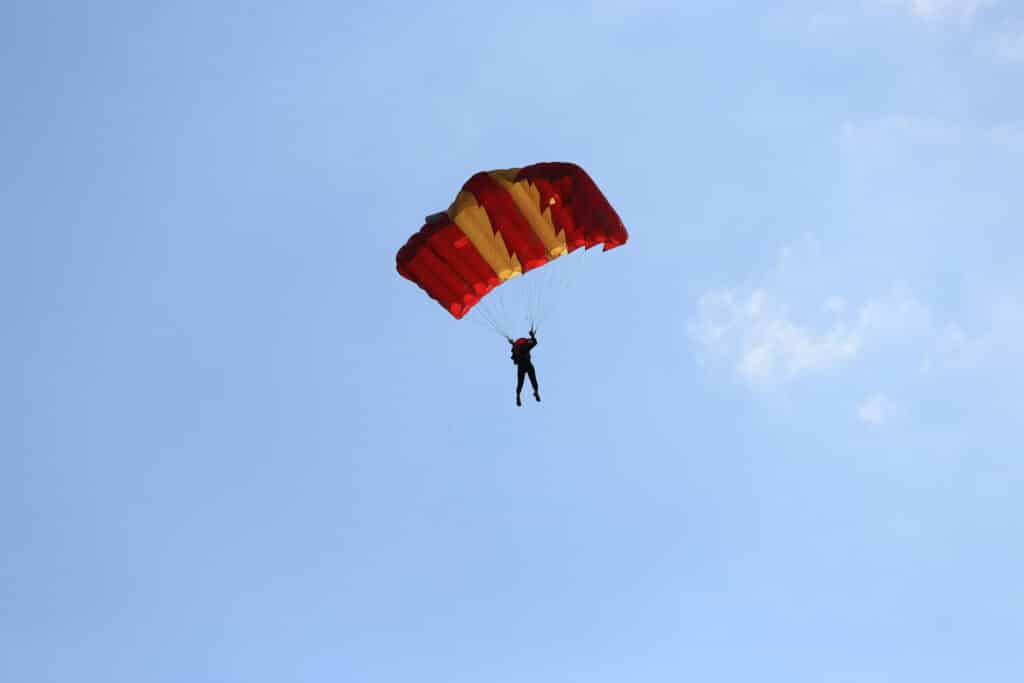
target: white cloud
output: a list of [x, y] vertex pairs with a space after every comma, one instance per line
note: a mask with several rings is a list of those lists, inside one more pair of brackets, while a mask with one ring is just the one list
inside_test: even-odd
[[777, 385], [808, 375], [830, 371], [849, 365], [867, 352], [921, 338], [931, 327], [931, 314], [911, 293], [895, 287], [851, 308], [841, 296], [829, 295], [803, 302], [787, 301], [781, 292], [759, 288], [746, 292], [727, 288], [706, 293], [698, 301], [697, 314], [690, 324], [690, 335], [708, 355], [727, 359], [741, 378], [755, 386]]
[[706, 293], [699, 299], [697, 319], [690, 326], [691, 336], [711, 354], [730, 357], [736, 372], [751, 384], [765, 385], [792, 379], [811, 372], [827, 370], [843, 364], [856, 356], [860, 350], [861, 340], [857, 330], [850, 329], [837, 315], [831, 324], [821, 327], [800, 324], [792, 319], [777, 296], [761, 288], [744, 294], [729, 289]]
[[696, 314], [689, 323], [690, 337], [705, 356], [725, 361], [739, 378], [755, 388], [778, 387], [801, 378], [841, 370], [881, 354], [903, 354], [903, 373], [925, 373], [932, 375], [958, 371], [995, 371], [1007, 378], [1024, 384], [1024, 292], [1020, 291], [991, 295], [986, 303], [979, 303], [978, 321], [970, 331], [955, 320], [938, 325], [929, 307], [908, 291], [896, 286], [852, 307], [842, 296], [822, 294], [816, 298], [788, 298], [784, 291], [768, 286], [745, 290], [733, 288], [710, 291], [698, 298]]
[[872, 427], [880, 427], [893, 419], [899, 409], [899, 404], [882, 394], [876, 393], [867, 397], [857, 406], [856, 413], [859, 420]]
[[[778, 388], [801, 379], [857, 368], [859, 372], [871, 372], [882, 362], [902, 380], [909, 377], [961, 372], [995, 371], [1008, 378], [1024, 382], [1024, 289], [1009, 289], [997, 294], [975, 295], [965, 310], [972, 316], [970, 325], [950, 319], [939, 321], [932, 308], [906, 287], [890, 284], [857, 297], [849, 295], [849, 284], [862, 280], [861, 274], [840, 262], [826, 257], [816, 241], [807, 240], [781, 251], [777, 266], [751, 285], [713, 289], [700, 296], [689, 324], [689, 335], [701, 357], [725, 364], [741, 381], [756, 389]], [[870, 422], [880, 409], [887, 416], [894, 404], [876, 400], [865, 404], [863, 419]], [[829, 277], [837, 272], [848, 284]]]
[[689, 325], [690, 337], [705, 355], [726, 361], [741, 379], [753, 386], [764, 387], [781, 385], [805, 376], [833, 371], [849, 365], [873, 349], [898, 345], [909, 339], [918, 341], [932, 327], [930, 311], [908, 290], [894, 286], [877, 292], [872, 296], [852, 306], [844, 295], [827, 291], [827, 280], [835, 269], [822, 255], [816, 241], [806, 240], [795, 246], [782, 249], [777, 266], [756, 286], [725, 288], [707, 292], [698, 299], [696, 313]]
[[1024, 281], [1014, 256], [1024, 247], [1019, 226], [1024, 204], [1016, 185], [1024, 144], [1024, 126], [1010, 118], [991, 124], [897, 115], [873, 120], [848, 121], [841, 129], [841, 192], [836, 193], [834, 214], [822, 216], [821, 242], [807, 238], [781, 250], [774, 265], [740, 280], [728, 280], [702, 290], [688, 319], [693, 352], [717, 374], [750, 389], [783, 398], [789, 396], [839, 397], [833, 410], [874, 429], [913, 417], [924, 421], [952, 405], [990, 403], [995, 412], [1024, 396]]

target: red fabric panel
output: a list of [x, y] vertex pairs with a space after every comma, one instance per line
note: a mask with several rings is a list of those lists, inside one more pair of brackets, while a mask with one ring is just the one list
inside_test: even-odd
[[534, 233], [527, 220], [519, 211], [509, 194], [485, 172], [475, 174], [462, 188], [470, 192], [476, 197], [479, 204], [484, 208], [493, 227], [501, 234], [507, 248], [518, 257], [524, 272], [546, 264], [548, 260], [544, 245]]
[[[557, 177], [553, 179], [538, 177], [530, 177], [530, 181], [539, 191], [539, 207], [542, 213], [545, 209], [550, 209], [552, 220], [557, 229], [564, 232], [566, 238], [567, 248], [570, 252], [586, 244], [583, 228], [575, 222], [571, 209], [565, 204], [563, 197], [571, 196], [571, 178]], [[521, 171], [516, 180], [524, 178]]]
[[455, 317], [460, 318], [488, 292], [501, 281], [457, 226], [444, 216], [444, 220], [435, 220], [422, 227], [420, 231], [413, 235], [396, 255], [396, 264], [398, 272], [421, 287]]
[[418, 258], [423, 261], [428, 268], [443, 281], [446, 287], [456, 294], [456, 301], [462, 303], [466, 310], [479, 301], [479, 297], [474, 293], [471, 285], [459, 276], [454, 269], [431, 249], [425, 249], [420, 252]]
[[558, 221], [566, 221], [565, 217], [556, 213], [555, 208], [560, 205], [565, 207], [572, 216], [573, 230], [566, 229], [567, 240], [574, 244], [583, 243], [587, 248], [603, 243], [606, 251], [627, 242], [628, 234], [618, 215], [595, 183], [583, 169], [575, 164], [559, 162], [544, 162], [525, 167], [520, 170], [517, 179], [527, 179], [542, 188], [542, 195], [547, 191], [552, 192], [557, 202], [552, 206], [552, 216], [559, 228], [563, 227]]
[[500, 283], [500, 280], [457, 225], [449, 221], [447, 225], [433, 233], [427, 240], [432, 251], [440, 258], [465, 282], [471, 286], [478, 297], [483, 296]]

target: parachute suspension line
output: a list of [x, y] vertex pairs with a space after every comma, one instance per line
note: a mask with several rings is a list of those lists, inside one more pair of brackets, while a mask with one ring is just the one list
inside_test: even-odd
[[508, 338], [510, 336], [500, 316], [495, 309], [491, 301], [485, 300], [480, 302], [474, 307], [473, 311], [478, 316], [470, 316], [478, 325], [484, 323], [491, 328], [493, 332], [504, 338]]
[[534, 330], [536, 324], [538, 295], [538, 278], [544, 275], [543, 269], [539, 274], [531, 273], [536, 276], [531, 279], [528, 291], [528, 296], [526, 316], [529, 325], [529, 329]]
[[506, 306], [506, 291], [500, 288], [497, 292], [498, 296], [497, 301], [497, 310], [492, 309], [492, 314], [496, 322], [496, 328], [501, 336], [507, 338], [512, 336], [509, 327], [509, 319]]
[[545, 301], [546, 295], [551, 293], [553, 272], [554, 268], [549, 268], [544, 271], [535, 283], [534, 298], [533, 297], [531, 316], [532, 314], [531, 328], [536, 330], [546, 316], [546, 307], [549, 302]]
[[554, 292], [554, 283], [558, 272], [562, 270], [559, 266], [564, 264], [557, 264], [552, 268], [546, 268], [536, 283], [532, 325], [535, 330], [546, 320], [551, 303], [550, 299], [553, 293], [557, 299], [557, 293]]
[[535, 329], [549, 321], [550, 316], [575, 294], [575, 286], [585, 263], [584, 258], [587, 249], [580, 249], [562, 256], [555, 268], [547, 269], [543, 283], [538, 282], [537, 298], [535, 302], [533, 325]]
[[[511, 323], [508, 313], [505, 298], [505, 290], [498, 290], [499, 297], [498, 302], [500, 306], [500, 319], [502, 322], [504, 327], [507, 327]], [[505, 337], [511, 337], [511, 334], [506, 334]]]
[[550, 302], [545, 300], [547, 295], [552, 294], [553, 274], [554, 268], [549, 268], [546, 272], [542, 274], [541, 280], [538, 280], [535, 300], [534, 315], [532, 326], [535, 329], [539, 327], [546, 317], [547, 310], [546, 309]]
[[548, 267], [537, 268], [516, 277], [500, 286], [476, 304], [473, 310], [476, 316], [469, 316], [479, 325], [485, 325], [502, 338], [516, 338], [525, 331], [518, 329], [523, 321], [536, 332], [570, 299], [575, 296], [582, 270], [585, 266], [587, 248], [581, 248], [560, 257]]
[[545, 299], [545, 295], [551, 290], [552, 274], [552, 268], [545, 268], [534, 275], [534, 280], [530, 281], [528, 311], [528, 317], [529, 329], [536, 331], [540, 326], [541, 322], [544, 317]]
[[494, 323], [494, 322], [483, 307], [478, 305], [472, 312], [469, 317], [478, 326], [488, 326], [493, 332], [498, 333]]

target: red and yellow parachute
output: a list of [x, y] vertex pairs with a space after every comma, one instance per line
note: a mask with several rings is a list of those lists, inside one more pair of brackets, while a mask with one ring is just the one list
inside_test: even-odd
[[622, 221], [591, 178], [581, 167], [571, 163], [547, 162], [519, 168], [476, 173], [467, 181], [447, 211], [429, 216], [424, 226], [397, 252], [397, 272], [422, 288], [456, 318], [461, 318], [490, 291], [509, 279], [544, 265], [576, 249], [603, 244], [605, 251], [625, 243], [629, 237]]

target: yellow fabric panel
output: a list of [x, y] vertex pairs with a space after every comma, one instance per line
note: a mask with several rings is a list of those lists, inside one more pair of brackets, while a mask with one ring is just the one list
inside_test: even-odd
[[495, 231], [484, 208], [479, 205], [474, 195], [468, 192], [461, 192], [446, 212], [467, 237], [481, 256], [491, 267], [498, 276], [503, 281], [522, 274], [522, 266], [517, 256], [509, 252], [500, 233]]
[[509, 169], [490, 172], [491, 177], [509, 194], [519, 211], [527, 220], [532, 230], [544, 246], [550, 258], [555, 258], [568, 252], [564, 231], [558, 231], [551, 218], [550, 209], [546, 207], [542, 213], [539, 208], [540, 202], [540, 191], [527, 180], [514, 181], [519, 169]]

